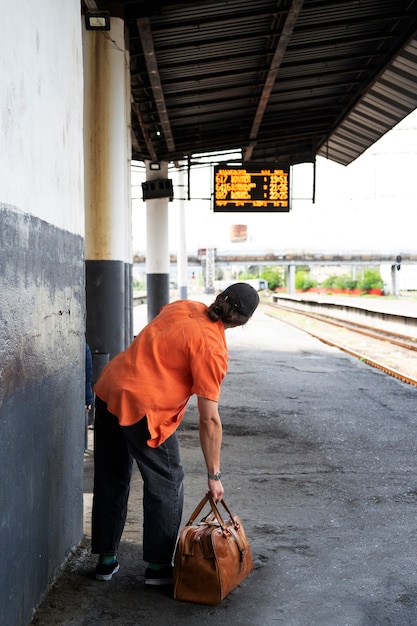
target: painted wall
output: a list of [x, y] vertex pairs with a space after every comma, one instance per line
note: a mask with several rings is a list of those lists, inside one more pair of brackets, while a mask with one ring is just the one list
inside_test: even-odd
[[0, 582], [0, 623], [15, 626], [26, 624], [70, 551], [76, 546], [82, 535], [82, 490], [84, 427], [85, 294], [84, 277], [83, 83], [80, 0], [15, 0], [0, 3], [0, 212], [0, 546], [2, 564]]

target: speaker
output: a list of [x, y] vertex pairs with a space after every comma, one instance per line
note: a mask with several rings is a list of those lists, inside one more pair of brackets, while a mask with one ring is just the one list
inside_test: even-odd
[[155, 179], [157, 180], [147, 181], [142, 184], [143, 202], [149, 199], [164, 198], [169, 198], [169, 202], [173, 200], [173, 185], [171, 179]]

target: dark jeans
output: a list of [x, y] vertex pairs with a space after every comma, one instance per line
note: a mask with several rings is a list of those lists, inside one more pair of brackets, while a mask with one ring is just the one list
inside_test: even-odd
[[183, 498], [183, 471], [181, 463], [178, 440], [176, 432], [157, 448], [151, 448], [146, 444], [149, 437], [146, 417], [130, 427], [121, 427], [116, 416], [108, 412], [106, 403], [96, 397], [96, 405], [94, 431], [94, 462], [95, 466], [92, 523], [92, 552], [96, 554], [116, 554], [126, 520], [131, 474], [135, 459], [144, 482], [143, 503], [144, 508], [143, 557], [145, 561], [163, 564], [171, 562], [182, 516]]

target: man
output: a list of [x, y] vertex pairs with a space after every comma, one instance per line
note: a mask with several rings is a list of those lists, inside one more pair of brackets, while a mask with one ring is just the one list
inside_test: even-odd
[[198, 400], [200, 442], [207, 469], [209, 490], [214, 500], [221, 501], [224, 491], [220, 478], [220, 459], [222, 428], [218, 407], [221, 383], [226, 374], [228, 359], [225, 329], [246, 324], [260, 303], [258, 293], [247, 283], [235, 283], [221, 293], [209, 307], [199, 302], [180, 300], [164, 306], [159, 314], [145, 327], [128, 348], [113, 359], [105, 366], [94, 388], [96, 396], [94, 463], [95, 467], [92, 525], [92, 552], [99, 555], [96, 573], [97, 580], [110, 580], [119, 569], [117, 551], [125, 524], [132, 466], [135, 459], [144, 482], [144, 518], [143, 555], [148, 564], [145, 574], [145, 584], [164, 585], [172, 582], [172, 559], [182, 515], [183, 499], [183, 473], [176, 430], [182, 420], [190, 397], [196, 393]]

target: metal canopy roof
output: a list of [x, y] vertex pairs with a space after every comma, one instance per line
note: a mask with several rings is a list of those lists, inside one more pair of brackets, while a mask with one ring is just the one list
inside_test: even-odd
[[243, 159], [285, 165], [314, 160], [316, 153], [346, 165], [417, 107], [417, 0], [129, 0], [118, 2], [95, 0], [96, 8], [124, 17], [128, 31], [131, 70], [132, 126], [132, 159], [178, 161], [199, 153], [241, 149]]

